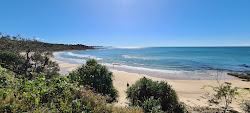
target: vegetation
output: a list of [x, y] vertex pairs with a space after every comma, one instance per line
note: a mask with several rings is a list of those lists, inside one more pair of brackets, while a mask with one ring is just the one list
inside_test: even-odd
[[30, 74], [32, 73], [36, 73], [38, 74], [42, 72], [46, 75], [46, 78], [51, 78], [52, 76], [56, 76], [58, 75], [59, 67], [57, 63], [49, 60], [49, 57], [52, 56], [52, 52], [40, 43], [43, 43], [36, 40], [25, 39], [20, 37], [21, 36], [11, 37], [7, 35], [5, 36], [2, 35], [0, 39], [0, 60], [1, 66], [10, 70], [14, 72], [19, 75], [23, 75], [27, 78], [29, 79], [33, 79], [36, 77]]
[[50, 78], [54, 76], [58, 76], [59, 67], [57, 63], [49, 60], [49, 55], [43, 54], [36, 52], [29, 56], [28, 54], [26, 58], [18, 53], [17, 53], [10, 51], [0, 51], [0, 62], [1, 66], [10, 70], [18, 74], [19, 75], [25, 75], [26, 78], [32, 79], [33, 77], [33, 80], [35, 76], [31, 75], [31, 73], [37, 73], [37, 74], [42, 72], [43, 73], [46, 75], [46, 78]]
[[156, 99], [158, 100], [154, 99], [154, 98], [152, 95], [151, 97], [147, 99], [146, 97], [142, 102], [142, 106], [141, 104], [142, 109], [146, 112], [157, 113], [163, 113], [161, 105], [160, 99]]
[[31, 51], [38, 51], [36, 50], [43, 51], [57, 51], [74, 50], [79, 50], [94, 49], [94, 47], [90, 46], [88, 46], [80, 44], [75, 45], [67, 44], [53, 44], [49, 43], [41, 42], [34, 38], [33, 40], [29, 39], [25, 39], [23, 38], [19, 35], [12, 37], [8, 35], [5, 36], [0, 33], [1, 38], [0, 39], [0, 50], [8, 50], [16, 52], [25, 52], [29, 49]]
[[0, 51], [0, 63], [2, 67], [9, 69], [18, 74], [24, 74], [25, 69], [24, 66], [25, 62], [25, 58], [22, 56], [18, 54], [14, 53], [10, 51]]
[[141, 110], [133, 107], [127, 108], [123, 108], [115, 107], [106, 103], [106, 101], [103, 96], [99, 95], [88, 89], [83, 86], [80, 86], [76, 83], [72, 83], [68, 78], [61, 76], [55, 77], [52, 79], [46, 79], [45, 74], [38, 74], [34, 80], [29, 80], [23, 77], [17, 78], [14, 73], [7, 70], [1, 67], [0, 68], [0, 108], [0, 112], [122, 112], [138, 112], [142, 112]]
[[[49, 58], [52, 54], [53, 51], [70, 50], [77, 50], [94, 49], [93, 47], [82, 45], [81, 44], [75, 45], [54, 44], [44, 43], [37, 40], [24, 39], [19, 36], [13, 37], [7, 36], [9, 35], [4, 36], [0, 33], [1, 38], [0, 39], [0, 112], [99, 112], [118, 112], [122, 113], [129, 112], [141, 113], [143, 110], [132, 107], [127, 108], [115, 107], [112, 105], [107, 103], [107, 99], [106, 95], [113, 98], [109, 100], [115, 99], [118, 95], [112, 84], [112, 73], [108, 71], [106, 67], [99, 65], [95, 60], [89, 61], [84, 69], [84, 73], [79, 71], [79, 74], [95, 74], [98, 79], [90, 81], [80, 75], [74, 75], [82, 78], [76, 79], [70, 78], [58, 75], [59, 67], [56, 62], [52, 62]], [[100, 94], [95, 92], [97, 91], [103, 94]], [[96, 89], [94, 91], [90, 89]]]
[[75, 71], [71, 72], [69, 75], [71, 82], [77, 82], [79, 86], [80, 85], [88, 85], [93, 88], [97, 92], [108, 96], [112, 98], [108, 100], [110, 101], [109, 102], [115, 101], [117, 99], [118, 95], [117, 90], [114, 88], [113, 83], [113, 76], [112, 72], [109, 72], [109, 71], [106, 67], [101, 65], [97, 63], [97, 61], [93, 59], [89, 59], [88, 61]]
[[[94, 47], [79, 44], [75, 45], [55, 44], [44, 43], [34, 39], [33, 40], [21, 38], [20, 35], [13, 37], [7, 36], [9, 35], [4, 36], [0, 33], [1, 38], [0, 39], [0, 112], [79, 112], [92, 112], [97, 113], [101, 112], [116, 113], [136, 113], [147, 112], [158, 113], [165, 112], [182, 113], [187, 112], [185, 106], [178, 101], [177, 94], [167, 82], [163, 82], [153, 81], [144, 77], [139, 80], [127, 89], [127, 98], [130, 102], [131, 107], [116, 107], [110, 104], [118, 99], [118, 93], [113, 84], [113, 74], [106, 67], [101, 65], [94, 59], [90, 59], [84, 64], [76, 70], [72, 72], [67, 76], [60, 76], [58, 72], [59, 71], [59, 67], [57, 63], [50, 60], [53, 51], [74, 50], [79, 50], [94, 49]], [[232, 88], [230, 83], [220, 84], [220, 87], [212, 87], [216, 93], [214, 96], [215, 99], [225, 102], [224, 112], [230, 109], [230, 104], [237, 93], [237, 88]], [[244, 101], [242, 107], [245, 112], [249, 112], [249, 101]]]
[[[213, 106], [213, 105], [218, 108], [212, 108], [217, 112], [221, 112], [225, 113], [227, 112], [234, 113], [238, 113], [238, 111], [235, 111], [231, 105], [234, 101], [241, 105], [241, 109], [247, 113], [248, 113], [247, 110], [249, 110], [249, 96], [250, 92], [249, 88], [232, 87], [232, 83], [228, 82], [225, 82], [221, 83], [220, 76], [217, 72], [217, 75], [215, 77], [216, 83], [217, 81], [217, 86], [207, 85], [205, 85], [201, 88], [203, 89], [208, 88], [212, 88], [214, 92], [214, 93], [211, 94], [207, 92], [204, 97], [208, 99], [209, 106]], [[243, 78], [242, 78], [238, 76], [238, 78], [245, 79]], [[230, 75], [229, 72], [228, 75]], [[234, 76], [233, 74], [232, 76]], [[243, 76], [242, 74], [241, 76]]]
[[213, 104], [217, 106], [222, 109], [223, 113], [228, 112], [226, 111], [231, 110], [231, 108], [230, 104], [232, 104], [232, 102], [239, 93], [238, 90], [240, 88], [232, 88], [231, 83], [226, 82], [221, 84], [219, 82], [219, 86], [216, 86], [206, 85], [202, 88], [211, 87], [215, 92], [216, 93], [212, 95], [211, 96], [208, 92], [207, 97], [209, 97], [208, 103]]
[[243, 101], [242, 106], [242, 107], [245, 112], [246, 113], [250, 113], [250, 100], [246, 100], [248, 101]]
[[[185, 107], [181, 104], [178, 102], [178, 98], [176, 93], [167, 82], [162, 82], [164, 81], [159, 82], [157, 81], [153, 81], [144, 77], [137, 81], [136, 83], [129, 87], [128, 88], [126, 92], [127, 94], [127, 98], [130, 100], [131, 106], [138, 106], [143, 107], [145, 112], [151, 112], [155, 110], [158, 110], [159, 108], [157, 103], [159, 102], [163, 111], [168, 112], [181, 113], [186, 112]], [[155, 103], [153, 104], [148, 104], [148, 102]]]
[[[0, 33], [0, 62], [1, 66], [10, 70], [20, 75], [24, 75], [28, 78], [31, 79], [34, 77], [29, 73], [39, 73], [41, 72], [45, 74], [47, 79], [53, 77], [51, 76], [56, 76], [58, 75], [59, 67], [56, 62], [54, 62], [50, 61], [49, 57], [52, 56], [52, 52], [54, 51], [73, 50], [79, 50], [94, 49], [94, 47], [90, 46], [80, 45], [82, 44], [73, 45], [57, 44], [53, 44], [41, 42], [35, 39], [35, 38], [32, 40], [23, 38], [19, 35], [12, 37], [8, 35], [5, 36]], [[23, 52], [22, 56], [19, 54]]]
[[[116, 91], [113, 86], [112, 81], [112, 73], [109, 72], [106, 67], [100, 66], [96, 61], [88, 62], [92, 65], [86, 65], [85, 72], [92, 72], [88, 74], [93, 74], [97, 72], [103, 77], [95, 80], [98, 81], [86, 81], [89, 79], [83, 78], [76, 79], [59, 76], [58, 72], [59, 68], [57, 63], [50, 61], [49, 57], [51, 56], [53, 51], [66, 50], [78, 50], [93, 49], [93, 47], [78, 44], [78, 45], [51, 44], [40, 42], [37, 40], [24, 39], [19, 36], [15, 37], [5, 36], [1, 34], [0, 43], [0, 106], [0, 112], [70, 112], [113, 112], [117, 111], [122, 112], [140, 112], [140, 109], [130, 108], [116, 108], [106, 102], [107, 98], [89, 89], [94, 89], [103, 94], [110, 96], [114, 99], [118, 96]], [[95, 88], [89, 88], [87, 85], [93, 86]], [[102, 84], [101, 88], [97, 87]], [[83, 72], [79, 73], [83, 75]], [[99, 70], [97, 71], [92, 71], [93, 70]], [[89, 83], [92, 82], [92, 85]]]

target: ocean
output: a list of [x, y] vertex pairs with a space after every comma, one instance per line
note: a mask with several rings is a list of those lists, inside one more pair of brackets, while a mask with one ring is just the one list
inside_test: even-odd
[[96, 50], [80, 51], [75, 51], [55, 52], [54, 56], [56, 59], [71, 63], [80, 64], [85, 63], [88, 58], [95, 59], [100, 63], [107, 66], [108, 68], [123, 71], [136, 73], [165, 78], [174, 79], [208, 79], [212, 76], [219, 75], [223, 75], [225, 79], [234, 79], [229, 76], [225, 76], [227, 72], [250, 72], [250, 47], [158, 47], [136, 48], [118, 48], [108, 47], [106, 48], [100, 48]]

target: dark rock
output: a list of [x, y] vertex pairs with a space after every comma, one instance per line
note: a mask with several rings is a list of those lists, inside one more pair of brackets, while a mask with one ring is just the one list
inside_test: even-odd
[[242, 79], [247, 79], [242, 81], [249, 81], [250, 79], [250, 75], [249, 77], [248, 73], [226, 73], [229, 75]]

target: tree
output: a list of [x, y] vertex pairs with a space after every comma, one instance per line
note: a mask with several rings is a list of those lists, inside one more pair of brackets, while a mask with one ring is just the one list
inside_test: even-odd
[[144, 77], [137, 81], [136, 82], [136, 83], [129, 87], [128, 88], [126, 92], [127, 94], [127, 99], [129, 99], [131, 106], [143, 106], [143, 104], [146, 98], [147, 99], [152, 98], [152, 97], [157, 100], [159, 99], [161, 104], [162, 109], [163, 111], [172, 112], [177, 112], [179, 113], [186, 112], [184, 106], [182, 105], [178, 102], [178, 98], [176, 93], [168, 83], [163, 81], [159, 82], [157, 81], [153, 81]]
[[75, 71], [71, 72], [69, 75], [69, 79], [73, 82], [78, 82], [80, 86], [81, 85], [88, 85], [92, 87], [96, 91], [105, 95], [107, 95], [111, 97], [112, 98], [111, 101], [115, 101], [116, 100], [118, 96], [117, 91], [114, 87], [113, 84], [113, 74], [107, 69], [108, 68], [97, 63], [97, 61], [93, 59], [89, 59], [88, 61]]
[[[15, 73], [24, 75], [28, 78], [31, 79], [35, 77], [30, 73], [45, 73], [46, 77], [49, 78], [58, 75], [59, 67], [57, 63], [52, 61], [48, 58], [53, 55], [52, 54], [49, 49], [44, 47], [39, 41], [35, 40], [25, 39], [18, 35], [15, 37], [11, 37], [7, 35], [8, 36], [2, 36], [0, 39], [0, 50], [3, 51], [9, 51], [7, 52], [3, 52], [1, 60], [5, 62], [2, 62], [2, 66], [7, 68], [15, 72]], [[20, 53], [25, 53], [25, 55], [21, 56]]]
[[19, 55], [19, 54], [14, 53], [10, 51], [0, 51], [0, 65], [5, 68], [9, 69], [18, 74], [24, 74], [25, 70], [24, 66], [25, 60], [25, 58], [24, 57]]

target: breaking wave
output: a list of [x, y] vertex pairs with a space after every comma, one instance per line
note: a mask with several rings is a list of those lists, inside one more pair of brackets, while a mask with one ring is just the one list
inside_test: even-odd
[[102, 60], [102, 58], [98, 58], [94, 56], [89, 55], [75, 54], [71, 52], [68, 52], [68, 55], [77, 57], [82, 58], [87, 58], [91, 59]]
[[123, 58], [130, 59], [141, 59], [146, 60], [147, 58], [138, 57], [126, 55], [122, 55]]

